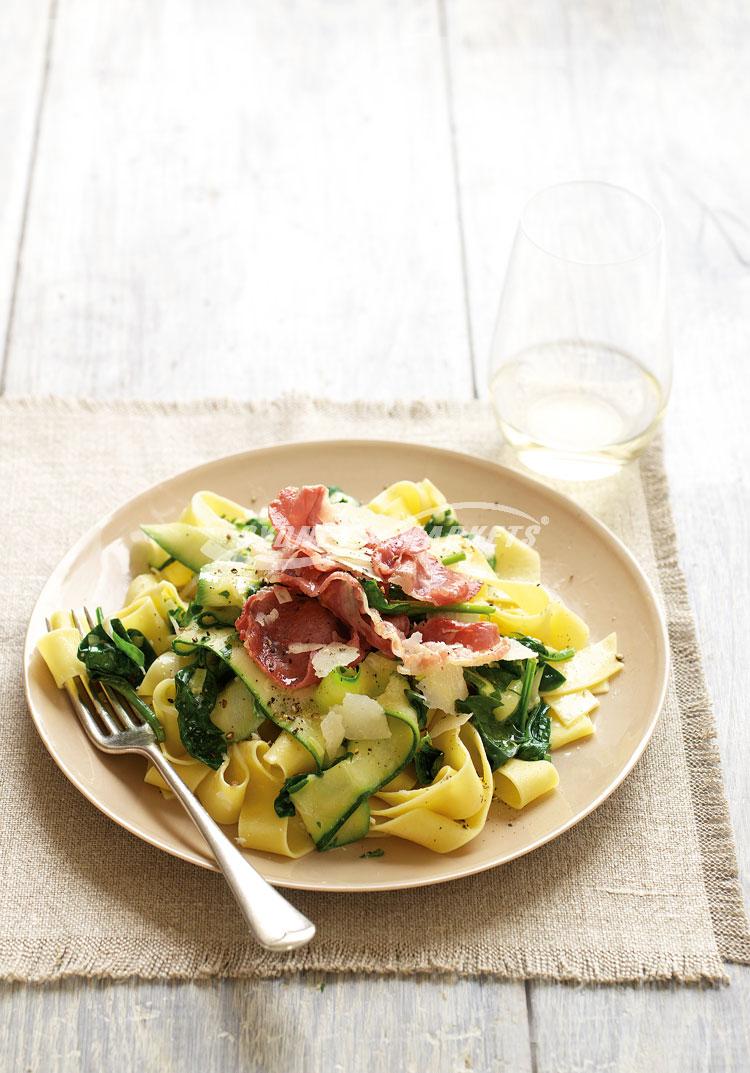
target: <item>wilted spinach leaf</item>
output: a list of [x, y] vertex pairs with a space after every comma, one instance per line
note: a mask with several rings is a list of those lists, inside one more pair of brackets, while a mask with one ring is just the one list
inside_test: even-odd
[[188, 753], [215, 770], [221, 766], [226, 753], [227, 743], [225, 734], [209, 719], [217, 700], [219, 688], [216, 677], [211, 670], [196, 663], [177, 672], [175, 676], [176, 693], [175, 704], [178, 715], [178, 726], [181, 739]]
[[503, 700], [503, 690], [508, 685], [500, 686], [506, 674], [494, 665], [465, 671], [466, 680], [472, 691], [466, 699], [457, 703], [458, 709], [471, 713], [473, 723], [481, 737], [491, 768], [495, 770], [514, 757], [526, 760], [548, 759], [551, 727], [547, 705], [540, 701], [531, 707], [532, 686], [539, 666], [536, 658], [525, 661], [518, 702], [512, 714], [505, 718], [498, 718], [495, 713]]
[[444, 753], [432, 745], [430, 735], [426, 734], [420, 741], [414, 757], [415, 772], [420, 786], [431, 785], [440, 769]]

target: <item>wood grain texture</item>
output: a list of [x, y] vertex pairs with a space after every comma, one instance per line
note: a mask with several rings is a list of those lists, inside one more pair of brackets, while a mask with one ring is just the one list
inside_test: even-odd
[[219, 981], [210, 984], [126, 983], [119, 984], [69, 983], [37, 989], [17, 987], [0, 989], [4, 1015], [0, 1020], [0, 1052], [4, 1069], [29, 1073], [76, 1073], [80, 1070], [128, 1069], [146, 1073], [237, 1071], [248, 1073], [447, 1073], [475, 1070], [485, 1073], [524, 1073], [531, 1068], [523, 988], [462, 980], [354, 979], [313, 977], [280, 981]]
[[[665, 216], [670, 251], [676, 383], [666, 422], [667, 463], [683, 563], [694, 605], [709, 687], [715, 703], [727, 793], [738, 842], [740, 871], [750, 901], [750, 805], [746, 774], [750, 761], [745, 699], [750, 689], [750, 670], [743, 656], [750, 625], [750, 607], [739, 595], [748, 592], [749, 459], [744, 427], [748, 386], [746, 325], [750, 316], [750, 188], [746, 182], [750, 85], [745, 75], [750, 54], [750, 9], [736, 2], [714, 7], [691, 2], [621, 5], [597, 2], [500, 6], [488, 0], [448, 3], [447, 20], [473, 337], [479, 354], [487, 354], [515, 222], [525, 199], [543, 185], [583, 176], [623, 183], [650, 196]], [[741, 1070], [747, 1062], [750, 971], [736, 968], [729, 991], [580, 990], [529, 984], [532, 1044], [538, 1073], [658, 1069], [662, 1071]]]
[[0, 385], [5, 354], [8, 322], [12, 305], [18, 267], [19, 249], [24, 230], [28, 192], [36, 146], [36, 138], [45, 82], [47, 47], [50, 31], [50, 0], [4, 0], [0, 10], [0, 143], [2, 154], [0, 168]]
[[7, 374], [8, 392], [27, 392], [43, 381], [48, 391], [71, 394], [268, 396], [291, 389], [348, 398], [355, 389], [371, 396], [471, 394], [471, 381], [438, 20], [433, 0], [386, 4], [222, 0], [218, 3], [63, 0], [58, 15], [48, 103], [43, 119]]

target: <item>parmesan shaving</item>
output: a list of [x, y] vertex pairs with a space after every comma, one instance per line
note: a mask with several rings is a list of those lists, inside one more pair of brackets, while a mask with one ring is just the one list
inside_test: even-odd
[[359, 655], [359, 648], [341, 643], [333, 642], [333, 643], [320, 647], [311, 660], [313, 668], [317, 677], [323, 679], [336, 668], [349, 666]]
[[432, 714], [432, 720], [429, 724], [430, 735], [434, 742], [438, 738], [447, 731], [458, 730], [471, 718], [471, 712], [455, 714], [447, 714], [440, 711], [436, 711]]
[[260, 626], [265, 627], [271, 624], [278, 619], [279, 613], [277, 607], [266, 613], [262, 612], [257, 612], [255, 616], [257, 622]]
[[288, 590], [283, 586], [277, 584], [274, 588], [274, 593], [279, 604], [281, 605], [292, 602], [292, 597]]
[[347, 693], [341, 704], [331, 708], [329, 714], [335, 713], [339, 715], [343, 722], [345, 737], [350, 740], [370, 740], [386, 738], [391, 736], [391, 730], [384, 709], [379, 702], [366, 695]]
[[461, 666], [450, 663], [443, 668], [430, 671], [419, 681], [419, 690], [426, 702], [428, 707], [438, 709], [449, 715], [456, 715], [456, 701], [465, 699], [468, 695], [468, 689]]
[[292, 642], [287, 645], [287, 651], [293, 655], [305, 653], [317, 652], [324, 647], [319, 643], [312, 643]]
[[328, 756], [332, 759], [338, 751], [345, 737], [344, 721], [340, 713], [336, 708], [333, 708], [321, 719], [320, 726]]

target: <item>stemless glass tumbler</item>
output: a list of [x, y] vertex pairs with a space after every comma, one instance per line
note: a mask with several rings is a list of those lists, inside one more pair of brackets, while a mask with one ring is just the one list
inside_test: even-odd
[[598, 182], [572, 182], [545, 189], [530, 200], [523, 211], [509, 264], [491, 351], [490, 392], [501, 429], [525, 466], [551, 477], [587, 479], [610, 475], [636, 456], [651, 439], [667, 403], [671, 382], [671, 352], [668, 327], [663, 226], [657, 210], [625, 188]]

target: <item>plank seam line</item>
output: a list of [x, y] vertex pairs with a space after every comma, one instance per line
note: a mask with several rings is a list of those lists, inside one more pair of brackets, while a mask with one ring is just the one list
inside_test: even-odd
[[0, 396], [5, 393], [7, 373], [21, 268], [22, 254], [25, 242], [31, 197], [39, 146], [41, 126], [49, 82], [58, 0], [50, 0], [48, 8], [43, 70], [34, 119], [30, 149], [28, 171], [21, 216], [11, 292], [6, 325], [5, 341], [0, 368]]
[[460, 174], [458, 158], [458, 144], [454, 104], [453, 82], [451, 71], [447, 13], [444, 0], [436, 0], [441, 47], [450, 148], [452, 180], [459, 236], [460, 260], [466, 328], [472, 379], [472, 390], [474, 399], [479, 397], [473, 330], [469, 298], [469, 281], [468, 264], [460, 183]]
[[538, 1042], [535, 1037], [535, 1022], [532, 989], [532, 983], [529, 979], [525, 979], [524, 985], [529, 1043], [530, 1067], [532, 1073], [538, 1073]]

